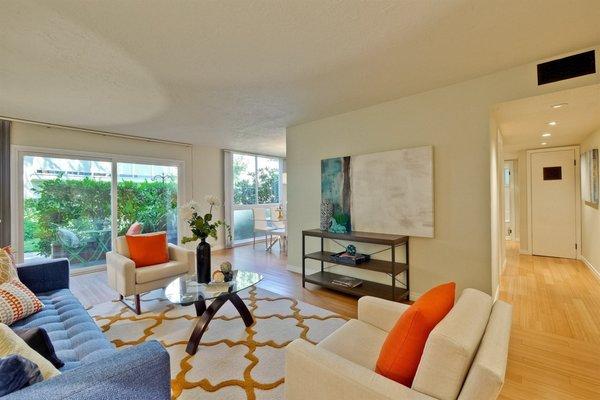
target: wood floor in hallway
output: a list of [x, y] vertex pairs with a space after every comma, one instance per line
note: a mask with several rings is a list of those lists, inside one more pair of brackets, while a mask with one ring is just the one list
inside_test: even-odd
[[[514, 305], [513, 324], [506, 382], [500, 397], [504, 400], [563, 400], [600, 399], [600, 280], [580, 261], [553, 258], [519, 255], [517, 245], [513, 243], [508, 246], [507, 265], [501, 280], [499, 297]], [[216, 252], [213, 256], [216, 262], [231, 260], [236, 267], [259, 271], [265, 275], [265, 280], [258, 285], [268, 290], [287, 296], [296, 298], [350, 317], [356, 317], [357, 302], [355, 298], [307, 284], [307, 289], [301, 288], [300, 275], [287, 271], [287, 258], [276, 250], [269, 254], [257, 244], [256, 250], [249, 246]], [[71, 288], [86, 306], [115, 299], [118, 295], [108, 287], [105, 271], [71, 278]]]
[[501, 277], [499, 298], [514, 305], [508, 366], [506, 380], [500, 399], [506, 400], [557, 399], [565, 400], [576, 399], [600, 399], [600, 281], [581, 261], [557, 258], [519, 255], [517, 244], [511, 243], [508, 247], [507, 265]]

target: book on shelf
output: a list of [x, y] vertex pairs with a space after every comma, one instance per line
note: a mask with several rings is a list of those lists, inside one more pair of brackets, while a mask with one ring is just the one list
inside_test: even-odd
[[355, 288], [362, 285], [363, 281], [359, 279], [351, 277], [340, 277], [331, 280], [331, 283], [336, 285], [343, 286], [349, 288]]

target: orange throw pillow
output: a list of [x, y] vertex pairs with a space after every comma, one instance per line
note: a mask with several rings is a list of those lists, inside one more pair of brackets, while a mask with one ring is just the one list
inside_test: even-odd
[[453, 307], [455, 298], [455, 283], [451, 282], [433, 288], [424, 294], [402, 314], [388, 335], [381, 349], [376, 366], [376, 372], [407, 387], [411, 387], [415, 375], [429, 334]]
[[126, 239], [129, 250], [130, 257], [135, 263], [136, 268], [137, 268], [164, 263], [169, 261], [166, 233], [162, 232], [161, 233], [138, 235], [131, 236], [126, 234]]

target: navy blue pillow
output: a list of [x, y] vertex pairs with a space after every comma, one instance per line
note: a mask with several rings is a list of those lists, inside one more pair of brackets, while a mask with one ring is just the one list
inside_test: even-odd
[[64, 364], [56, 355], [54, 347], [45, 329], [40, 327], [36, 327], [28, 329], [15, 329], [14, 332], [30, 347], [53, 364], [58, 369], [63, 368]]
[[43, 377], [37, 365], [31, 361], [19, 355], [11, 355], [0, 359], [0, 397], [42, 381]]

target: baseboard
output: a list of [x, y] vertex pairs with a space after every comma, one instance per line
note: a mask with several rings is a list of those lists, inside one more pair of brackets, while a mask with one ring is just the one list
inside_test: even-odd
[[519, 249], [519, 254], [528, 255], [532, 255], [532, 253], [530, 249], [528, 249], [522, 250], [524, 249]]
[[298, 267], [291, 265], [288, 264], [287, 266], [287, 270], [293, 272], [301, 274], [302, 273], [302, 269], [299, 267]]
[[591, 263], [582, 255], [580, 255], [580, 258], [581, 260], [596, 277], [596, 278], [600, 280], [600, 270], [597, 268]]
[[84, 275], [85, 274], [104, 271], [106, 270], [106, 264], [103, 264], [99, 265], [90, 267], [82, 268], [71, 269], [69, 273], [70, 276]]
[[500, 288], [499, 284], [496, 288], [494, 296], [494, 302], [495, 302], [498, 300], [499, 296]]

